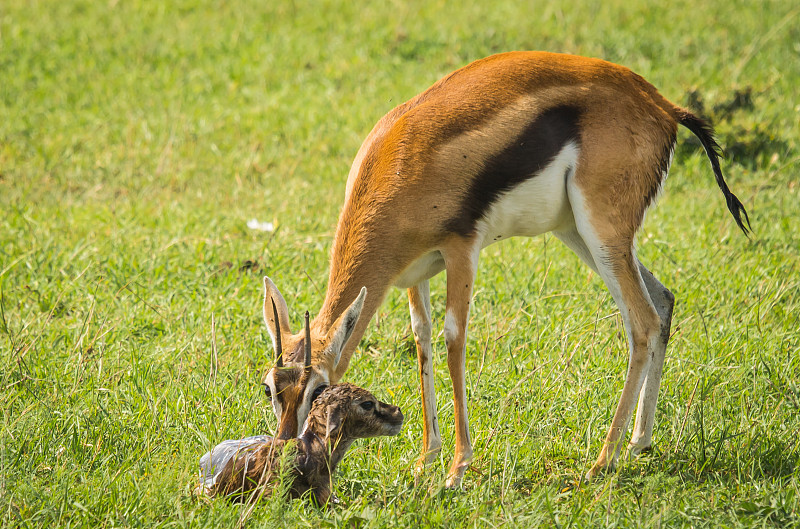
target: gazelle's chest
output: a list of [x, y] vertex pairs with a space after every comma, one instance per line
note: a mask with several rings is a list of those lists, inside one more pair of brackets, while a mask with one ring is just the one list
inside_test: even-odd
[[445, 266], [444, 259], [440, 251], [436, 250], [432, 250], [412, 262], [394, 281], [394, 286], [401, 288], [409, 288], [418, 284], [423, 281], [432, 277], [444, 270]]

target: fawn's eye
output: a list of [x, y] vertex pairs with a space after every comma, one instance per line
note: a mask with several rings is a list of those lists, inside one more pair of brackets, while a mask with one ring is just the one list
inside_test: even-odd
[[367, 411], [370, 411], [374, 409], [374, 402], [370, 401], [365, 401], [360, 404], [361, 408]]
[[313, 391], [311, 400], [312, 402], [316, 400], [328, 386], [324, 385], [320, 385], [322, 386], [319, 386]]
[[270, 399], [271, 399], [272, 395], [271, 389], [269, 385], [267, 384], [263, 384], [266, 397]]

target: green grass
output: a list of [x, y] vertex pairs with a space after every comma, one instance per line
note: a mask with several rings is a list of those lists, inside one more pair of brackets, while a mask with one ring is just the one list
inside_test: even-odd
[[[749, 209], [755, 234], [750, 241], [737, 232], [702, 154], [685, 132], [659, 206], [650, 212], [639, 240], [639, 256], [678, 297], [658, 410], [654, 451], [602, 480], [572, 488], [597, 454], [622, 387], [627, 351], [617, 310], [600, 281], [553, 237], [503, 242], [483, 252], [468, 343], [470, 414], [476, 456], [461, 493], [441, 489], [452, 447], [452, 406], [441, 335], [436, 336], [436, 378], [445, 446], [441, 458], [415, 487], [411, 470], [421, 444], [421, 412], [405, 292], [392, 291], [363, 339], [346, 378], [401, 406], [409, 419], [400, 437], [358, 442], [342, 465], [336, 491], [344, 504], [326, 511], [304, 502], [269, 501], [255, 509], [246, 526], [375, 527], [688, 526], [760, 527], [800, 525], [800, 127], [800, 11], [792, 1], [677, 1], [658, 7], [639, 1], [547, 3], [339, 2], [179, 1], [4, 1], [0, 7], [0, 515], [3, 527], [220, 527], [235, 525], [244, 510], [225, 501], [199, 502], [190, 495], [199, 456], [216, 442], [269, 430], [276, 425], [258, 383], [273, 358], [260, 318], [260, 276], [268, 273], [286, 295], [297, 328], [303, 311], [321, 306], [331, 240], [351, 159], [379, 116], [461, 65], [497, 51], [543, 49], [598, 56], [632, 67], [676, 103], [699, 105], [716, 120], [721, 144], [731, 153], [723, 166], [730, 184]], [[441, 276], [432, 282], [435, 319], [441, 328], [444, 284]], [[250, 217], [276, 223], [269, 235], [245, 227]], [[219, 359], [216, 376], [210, 375], [214, 348]]]

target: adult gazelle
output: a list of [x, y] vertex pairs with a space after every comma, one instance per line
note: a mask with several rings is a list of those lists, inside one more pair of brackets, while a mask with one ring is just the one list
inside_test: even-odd
[[444, 330], [455, 408], [455, 454], [447, 476], [448, 486], [459, 486], [472, 454], [465, 383], [465, 345], [470, 303], [481, 249], [503, 238], [553, 233], [602, 278], [619, 308], [631, 353], [622, 393], [600, 454], [586, 476], [590, 478], [615, 465], [630, 418], [639, 402], [629, 449], [636, 455], [651, 444], [655, 410], [675, 298], [637, 258], [633, 240], [668, 173], [680, 124], [702, 142], [718, 185], [738, 226], [746, 233], [750, 223], [743, 205], [727, 187], [718, 163], [718, 148], [709, 124], [661, 96], [652, 85], [625, 67], [596, 59], [541, 52], [514, 52], [490, 56], [453, 72], [416, 97], [392, 110], [377, 123], [358, 151], [351, 169], [333, 244], [328, 285], [322, 308], [303, 333], [292, 334], [286, 303], [274, 284], [265, 277], [265, 320], [283, 368], [269, 370], [264, 380], [280, 423], [279, 437], [296, 436], [319, 389], [340, 380], [368, 323], [391, 286], [407, 288], [421, 384], [424, 428], [420, 467], [436, 457], [441, 447], [431, 363], [431, 315], [428, 279], [443, 270], [447, 273], [446, 311]]

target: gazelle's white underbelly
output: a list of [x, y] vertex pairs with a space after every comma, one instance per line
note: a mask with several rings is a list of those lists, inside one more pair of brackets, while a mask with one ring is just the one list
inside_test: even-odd
[[[531, 237], [565, 228], [575, 222], [566, 191], [566, 183], [568, 176], [576, 169], [579, 150], [575, 144], [571, 143], [565, 146], [554, 160], [540, 173], [501, 195], [478, 222], [475, 229], [478, 234], [477, 243], [483, 248], [501, 240], [516, 236], [524, 236]], [[440, 251], [434, 250], [417, 259], [395, 279], [394, 285], [400, 288], [408, 288], [434, 276], [445, 269], [444, 259]]]
[[434, 276], [445, 269], [444, 259], [442, 255], [437, 249], [424, 255], [416, 260], [408, 267], [394, 281], [394, 286], [401, 288], [409, 288], [418, 284], [421, 282]]
[[481, 249], [500, 240], [515, 236], [524, 236], [531, 237], [559, 229], [573, 221], [572, 213], [567, 195], [566, 184], [567, 178], [577, 165], [578, 147], [571, 143], [565, 146], [554, 160], [541, 172], [501, 196], [478, 223], [477, 230], [480, 235]]

